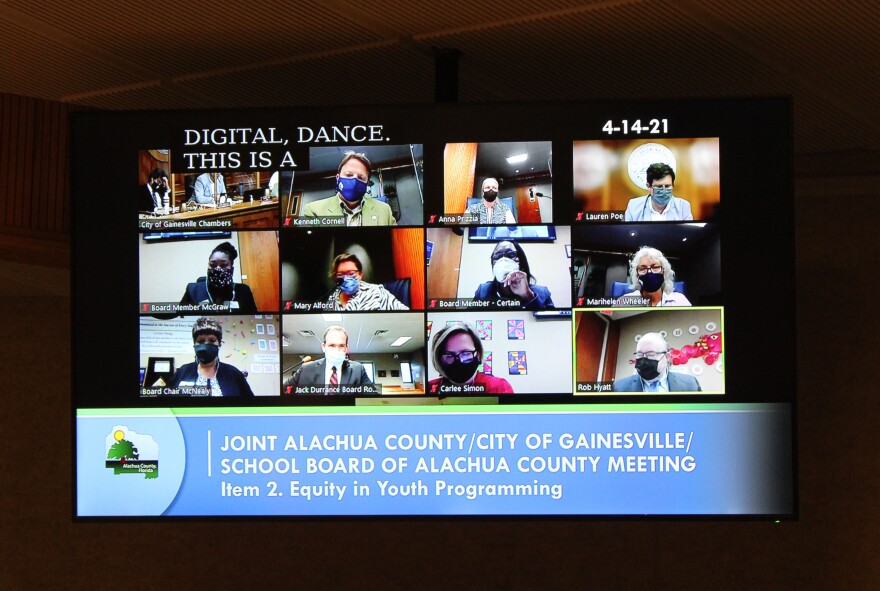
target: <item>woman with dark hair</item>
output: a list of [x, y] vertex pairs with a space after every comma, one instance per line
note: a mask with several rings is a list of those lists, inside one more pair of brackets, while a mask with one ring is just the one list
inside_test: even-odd
[[356, 255], [348, 253], [343, 253], [335, 257], [331, 265], [329, 276], [337, 285], [327, 298], [327, 309], [339, 311], [377, 310], [408, 310], [409, 308], [402, 303], [391, 293], [381, 285], [373, 284], [363, 281], [363, 265]]
[[498, 243], [492, 253], [490, 259], [494, 279], [480, 285], [473, 296], [475, 300], [489, 301], [506, 300], [519, 300], [521, 309], [536, 310], [555, 308], [548, 288], [538, 285], [530, 271], [528, 260], [521, 246], [514, 240], [505, 240]]
[[192, 333], [196, 361], [180, 366], [172, 378], [169, 387], [174, 388], [195, 388], [209, 396], [224, 396], [253, 397], [254, 395], [243, 373], [232, 365], [224, 364], [219, 361], [219, 349], [222, 343], [222, 326], [215, 318], [203, 317], [197, 319], [193, 326]]
[[472, 328], [462, 323], [453, 323], [442, 328], [435, 334], [431, 347], [432, 364], [442, 377], [429, 381], [428, 393], [441, 395], [450, 393], [499, 394], [509, 394], [514, 392], [507, 380], [477, 371], [483, 359], [483, 348], [479, 338]]
[[228, 304], [231, 312], [247, 314], [253, 314], [259, 312], [249, 285], [233, 282], [234, 262], [238, 255], [237, 251], [231, 243], [225, 242], [218, 245], [210, 254], [206, 277], [199, 277], [195, 283], [189, 283], [181, 300], [181, 305], [192, 304]]

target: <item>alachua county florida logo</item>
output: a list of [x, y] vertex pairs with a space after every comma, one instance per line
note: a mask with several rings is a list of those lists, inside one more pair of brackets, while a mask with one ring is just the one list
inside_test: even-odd
[[125, 474], [142, 474], [146, 479], [158, 478], [158, 444], [150, 435], [140, 434], [130, 430], [125, 425], [116, 425], [105, 438], [105, 444], [107, 453], [105, 467], [114, 469], [114, 475]]

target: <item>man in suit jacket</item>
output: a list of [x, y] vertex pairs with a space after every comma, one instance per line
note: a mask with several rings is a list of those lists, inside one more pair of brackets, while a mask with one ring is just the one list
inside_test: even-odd
[[322, 347], [325, 355], [324, 359], [307, 362], [300, 368], [284, 384], [283, 393], [288, 394], [308, 394], [331, 395], [376, 394], [376, 388], [369, 378], [363, 365], [355, 361], [351, 361], [346, 358], [348, 351], [348, 334], [342, 326], [331, 326], [324, 333]]
[[339, 166], [336, 177], [336, 194], [328, 198], [312, 202], [305, 205], [301, 214], [304, 217], [344, 217], [347, 226], [380, 226], [397, 225], [389, 204], [365, 196], [370, 180], [371, 164], [365, 154], [347, 150]]
[[635, 368], [638, 374], [617, 380], [613, 384], [613, 392], [643, 392], [652, 393], [699, 392], [701, 388], [697, 379], [689, 375], [669, 372], [669, 366], [671, 362], [671, 356], [667, 342], [660, 333], [646, 333], [637, 343]]
[[150, 174], [147, 183], [140, 186], [138, 198], [138, 210], [142, 212], [152, 212], [163, 207], [163, 199], [166, 193], [171, 190], [168, 184], [168, 179], [167, 172], [158, 168], [154, 168]]

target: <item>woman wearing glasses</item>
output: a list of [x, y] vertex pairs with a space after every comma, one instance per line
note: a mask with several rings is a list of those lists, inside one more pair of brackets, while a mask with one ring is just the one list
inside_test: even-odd
[[474, 299], [483, 301], [518, 300], [520, 309], [539, 310], [555, 308], [549, 289], [543, 286], [537, 285], [533, 276], [530, 271], [528, 260], [521, 246], [515, 240], [506, 240], [498, 243], [492, 253], [490, 259], [494, 279], [480, 285], [475, 292]]
[[483, 348], [479, 337], [470, 327], [462, 323], [454, 323], [441, 328], [434, 336], [431, 351], [433, 365], [442, 377], [429, 381], [428, 392], [432, 394], [445, 395], [461, 393], [476, 394], [509, 394], [514, 392], [511, 386], [505, 379], [482, 373], [478, 369], [482, 362]]
[[373, 284], [362, 281], [363, 273], [363, 265], [355, 254], [343, 253], [336, 257], [330, 267], [330, 278], [335, 281], [336, 287], [328, 297], [327, 303], [330, 309], [339, 311], [382, 310], [408, 310], [409, 308], [402, 303], [390, 292], [381, 285]]
[[675, 274], [668, 260], [659, 250], [645, 246], [635, 253], [630, 263], [630, 285], [635, 289], [618, 299], [617, 305], [638, 306], [691, 306], [690, 301], [681, 293], [674, 291], [674, 282]]

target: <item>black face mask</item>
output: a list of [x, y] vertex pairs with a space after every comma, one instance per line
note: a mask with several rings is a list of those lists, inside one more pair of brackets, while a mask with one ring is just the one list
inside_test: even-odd
[[460, 385], [466, 383], [475, 373], [480, 362], [477, 358], [468, 363], [462, 363], [459, 359], [450, 364], [441, 364], [443, 370], [442, 373], [452, 382]]
[[231, 286], [233, 282], [233, 267], [221, 268], [208, 267], [207, 276], [209, 285], [214, 288], [227, 288]]
[[659, 360], [653, 360], [646, 358], [639, 358], [635, 364], [635, 368], [641, 378], [648, 381], [656, 379], [660, 375], [658, 368]]
[[487, 201], [489, 202], [493, 202], [497, 197], [499, 192], [490, 190], [489, 191], [485, 191], [483, 194], [483, 198]]
[[213, 362], [217, 359], [219, 352], [219, 346], [214, 344], [209, 344], [198, 344], [194, 345], [194, 349], [196, 357], [201, 364], [209, 364]]
[[664, 273], [659, 273], [648, 272], [638, 278], [643, 292], [650, 293], [654, 293], [663, 287], [664, 279]]

